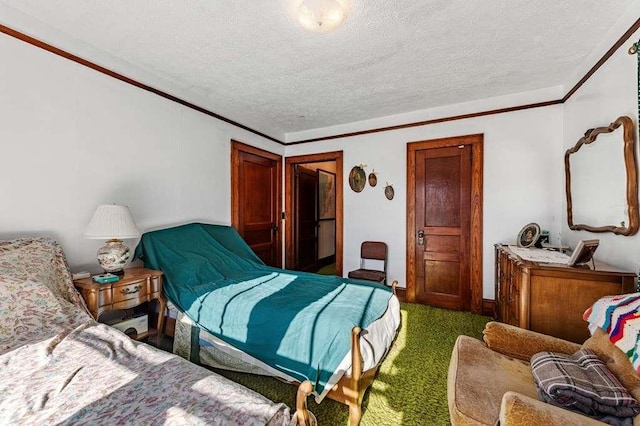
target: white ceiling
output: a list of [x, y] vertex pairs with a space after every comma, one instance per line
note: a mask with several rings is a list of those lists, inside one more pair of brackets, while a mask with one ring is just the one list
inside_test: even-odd
[[85, 43], [103, 54], [100, 64], [126, 75], [120, 64], [129, 64], [168, 83], [156, 88], [191, 101], [209, 110], [278, 139], [289, 133], [565, 84], [630, 5], [629, 0], [423, 0], [352, 0], [350, 12], [344, 25], [330, 33], [318, 34], [305, 31], [288, 15], [287, 0], [58, 0], [0, 0], [7, 10], [15, 11], [50, 29], [43, 41], [77, 54], [73, 41]]

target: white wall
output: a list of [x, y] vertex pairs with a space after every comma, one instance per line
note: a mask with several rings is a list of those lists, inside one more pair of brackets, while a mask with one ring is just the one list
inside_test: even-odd
[[[640, 36], [640, 30], [633, 35], [621, 47], [564, 105], [564, 125], [563, 150], [573, 147], [587, 129], [606, 126], [620, 116], [627, 115], [634, 121], [634, 131], [637, 141], [638, 108], [637, 55], [627, 55], [627, 50]], [[597, 238], [601, 241], [595, 256], [598, 259], [635, 272], [640, 265], [640, 233], [633, 236], [619, 236], [609, 233], [592, 233], [585, 231], [572, 231], [568, 229], [566, 215], [566, 199], [563, 194], [563, 230], [563, 239], [573, 247], [581, 239]], [[619, 151], [622, 157], [622, 147], [620, 143]], [[638, 148], [636, 144], [636, 156], [638, 159]], [[599, 167], [607, 167], [601, 163]]]
[[[282, 155], [285, 147], [243, 130], [106, 76], [5, 35], [0, 34], [0, 150], [0, 237], [37, 234], [52, 235], [62, 244], [72, 269], [99, 270], [94, 253], [105, 242], [82, 239], [81, 235], [98, 204], [115, 202], [129, 206], [141, 231], [164, 225], [199, 220], [230, 224], [230, 142], [232, 138]], [[134, 248], [137, 242], [128, 240], [127, 244]]]
[[[365, 164], [367, 174], [374, 168], [378, 173], [378, 185], [373, 188], [367, 185], [361, 193], [352, 192], [345, 177], [344, 187], [344, 273], [359, 266], [359, 245], [364, 240], [378, 240], [387, 242], [389, 249], [388, 273], [390, 280], [398, 280], [401, 286], [406, 286], [406, 144], [410, 142], [446, 137], [480, 133], [484, 133], [484, 141], [483, 284], [483, 297], [492, 299], [494, 294], [494, 263], [493, 244], [499, 242], [513, 242], [522, 226], [535, 221], [554, 235], [560, 231], [561, 196], [564, 185], [562, 158], [562, 106], [552, 106], [405, 129], [289, 146], [285, 149], [288, 156], [339, 150], [344, 150], [344, 176], [354, 165]], [[500, 99], [506, 106], [526, 103], [526, 95]], [[391, 202], [384, 197], [384, 187], [387, 182], [394, 187], [395, 197]], [[477, 112], [495, 104], [495, 100], [488, 100], [485, 104], [473, 102]], [[451, 113], [468, 110], [468, 105], [446, 108]], [[374, 120], [368, 122], [374, 127], [388, 124], [383, 117], [377, 126]], [[348, 127], [342, 125], [341, 130], [350, 131]], [[361, 124], [354, 123], [353, 130]], [[425, 115], [434, 115], [429, 110]]]

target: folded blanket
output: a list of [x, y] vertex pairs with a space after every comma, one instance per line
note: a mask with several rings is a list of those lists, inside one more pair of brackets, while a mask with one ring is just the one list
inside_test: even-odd
[[614, 424], [626, 424], [625, 418], [630, 418], [640, 413], [640, 405], [593, 351], [586, 349], [582, 349], [571, 355], [558, 354], [550, 352], [542, 352], [534, 355], [531, 359], [532, 374], [537, 388], [540, 399], [551, 404], [576, 411], [602, 420], [606, 417], [620, 418], [609, 423]]
[[598, 327], [609, 334], [610, 341], [625, 353], [631, 362], [635, 370], [640, 372], [640, 293], [629, 294], [603, 297], [586, 310], [583, 316], [584, 320], [589, 322], [589, 329], [592, 335]]

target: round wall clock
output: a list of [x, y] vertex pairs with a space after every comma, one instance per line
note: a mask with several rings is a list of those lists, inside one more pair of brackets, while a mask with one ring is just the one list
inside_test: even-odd
[[359, 166], [354, 166], [351, 170], [349, 174], [349, 184], [352, 190], [356, 192], [361, 192], [364, 188], [366, 181], [366, 176], [365, 172], [363, 168]]

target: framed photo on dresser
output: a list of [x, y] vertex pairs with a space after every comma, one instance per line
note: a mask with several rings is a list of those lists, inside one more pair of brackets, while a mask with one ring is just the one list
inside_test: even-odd
[[594, 254], [599, 244], [599, 239], [593, 239], [591, 240], [580, 240], [576, 246], [567, 264], [570, 266], [578, 265], [586, 263], [592, 260]]
[[535, 245], [540, 235], [540, 226], [536, 223], [529, 223], [522, 228], [519, 233], [517, 239], [517, 245], [520, 247], [531, 247]]

